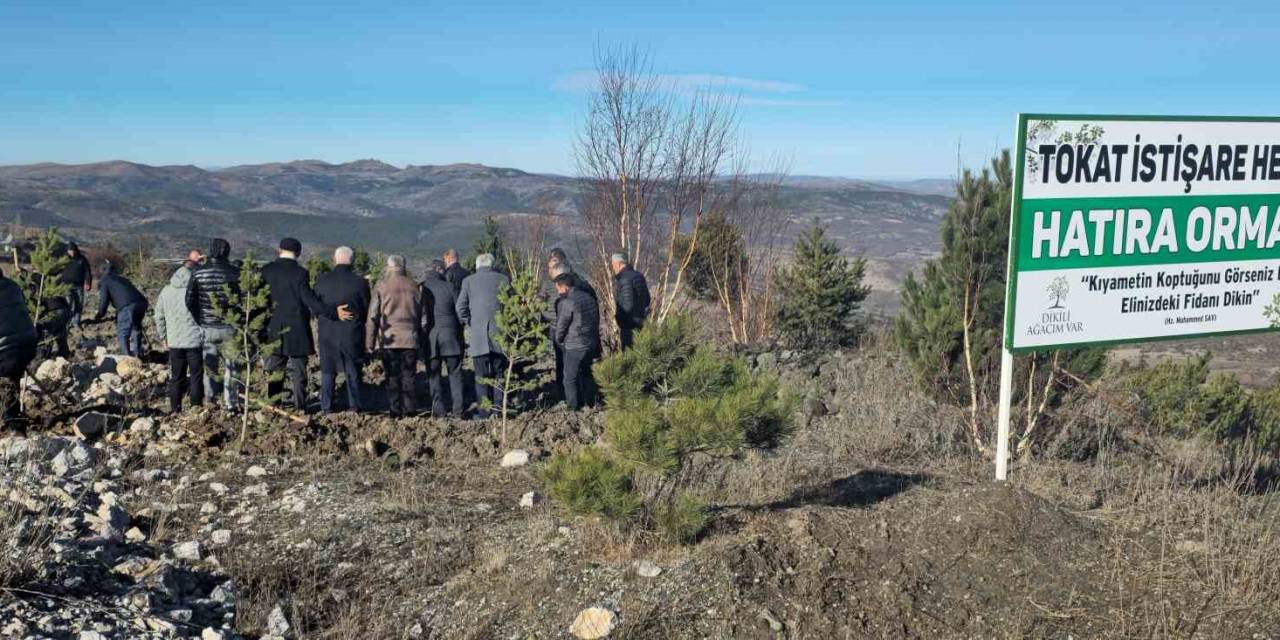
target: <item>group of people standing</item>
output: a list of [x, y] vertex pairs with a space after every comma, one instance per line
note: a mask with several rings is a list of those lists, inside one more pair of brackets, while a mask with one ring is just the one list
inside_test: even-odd
[[[338, 374], [345, 378], [345, 409], [358, 412], [367, 408], [361, 393], [361, 366], [369, 356], [382, 363], [389, 412], [396, 417], [420, 412], [415, 382], [419, 361], [425, 362], [432, 415], [467, 416], [462, 367], [465, 356], [470, 356], [474, 370], [476, 406], [471, 415], [482, 418], [502, 400], [501, 380], [508, 364], [499, 342], [500, 295], [511, 284], [508, 276], [494, 269], [493, 255], [476, 255], [474, 274], [466, 271], [452, 248], [430, 263], [420, 283], [412, 278], [402, 256], [390, 255], [375, 285], [353, 269], [354, 250], [341, 246], [332, 253], [333, 268], [314, 279], [300, 262], [302, 244], [287, 237], [279, 243], [277, 258], [261, 267], [261, 278], [269, 287], [269, 317], [264, 338], [275, 346], [264, 362], [265, 370], [281, 373], [282, 381], [269, 383], [268, 395], [282, 406], [304, 413], [307, 409], [308, 358], [318, 354], [320, 366], [320, 412], [335, 411]], [[192, 406], [202, 405], [207, 397], [219, 399], [224, 408], [236, 409], [244, 399], [234, 363], [223, 357], [223, 344], [238, 334], [223, 318], [229, 295], [239, 291], [240, 266], [230, 260], [230, 244], [215, 238], [206, 256], [195, 250], [172, 275], [152, 308], [146, 297], [108, 261], [102, 261], [97, 278], [98, 306], [93, 322], [102, 320], [113, 307], [120, 353], [143, 356], [143, 320], [150, 311], [168, 354], [170, 410], [180, 412], [185, 397]], [[562, 249], [553, 249], [548, 259], [547, 329], [554, 348], [557, 391], [572, 410], [594, 403], [596, 394], [590, 366], [601, 356], [600, 300], [592, 286], [574, 271]], [[16, 406], [18, 380], [36, 355], [41, 335], [50, 335], [32, 324], [21, 287], [0, 273], [0, 398], [7, 422]], [[623, 349], [629, 346], [648, 314], [650, 298], [647, 283], [620, 253], [612, 256], [617, 320]], [[95, 273], [74, 243], [68, 245], [68, 263], [58, 277], [71, 288], [65, 299], [50, 302], [59, 308], [60, 331], [54, 331], [60, 355], [66, 355], [66, 326], [80, 327], [86, 293], [93, 289]], [[319, 341], [313, 339], [312, 320], [316, 320]]]

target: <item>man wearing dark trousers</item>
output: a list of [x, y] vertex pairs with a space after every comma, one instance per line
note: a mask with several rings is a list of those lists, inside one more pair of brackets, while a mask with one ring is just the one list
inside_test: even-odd
[[468, 337], [468, 350], [472, 358], [476, 379], [476, 399], [479, 406], [475, 417], [483, 419], [489, 417], [489, 410], [484, 405], [486, 401], [495, 406], [501, 405], [502, 395], [501, 386], [494, 383], [500, 376], [506, 365], [506, 359], [495, 339], [498, 332], [496, 318], [501, 308], [499, 296], [510, 284], [509, 277], [492, 269], [493, 255], [485, 253], [476, 257], [476, 272], [466, 277], [463, 282], [456, 306], [459, 319], [469, 326]]
[[635, 332], [642, 328], [648, 315], [651, 301], [649, 289], [644, 276], [630, 266], [625, 255], [616, 252], [611, 258], [611, 263], [615, 276], [615, 294], [616, 308], [615, 317], [619, 328], [621, 345], [623, 349], [629, 348], [633, 341]]
[[104, 260], [98, 286], [99, 306], [93, 322], [101, 321], [105, 316], [109, 305], [116, 309], [117, 334], [120, 353], [136, 357], [142, 357], [143, 322], [149, 306], [147, 299], [128, 279], [116, 272], [113, 263]]
[[[279, 245], [278, 258], [262, 267], [262, 278], [270, 286], [270, 318], [267, 328], [268, 340], [279, 342], [279, 347], [266, 359], [265, 368], [273, 373], [286, 369], [292, 396], [289, 405], [299, 412], [306, 412], [306, 393], [307, 359], [316, 352], [309, 322], [313, 315], [348, 321], [355, 316], [344, 306], [325, 305], [312, 290], [308, 271], [298, 263], [302, 248], [300, 242], [293, 238], [283, 238]], [[268, 384], [268, 394], [273, 398], [278, 397], [283, 390], [282, 383], [275, 382]]]
[[191, 407], [203, 405], [204, 396], [202, 352], [203, 332], [187, 305], [187, 291], [191, 278], [191, 269], [185, 265], [175, 272], [158, 297], [154, 317], [157, 330], [168, 348], [170, 375], [168, 385], [170, 412], [175, 414], [181, 412], [183, 392], [189, 392]]
[[20, 403], [20, 381], [26, 369], [35, 356], [37, 348], [37, 334], [29, 314], [21, 287], [17, 283], [0, 273], [0, 413], [5, 429], [24, 432], [25, 426]]
[[[430, 266], [422, 284], [423, 322], [424, 343], [422, 356], [427, 362], [428, 381], [432, 400], [432, 415], [443, 416], [448, 412], [455, 416], [460, 416], [464, 408], [463, 387], [461, 368], [463, 349], [461, 326], [456, 309], [456, 294], [451, 284], [444, 279], [445, 263], [437, 259]], [[451, 401], [447, 408], [443, 396], [442, 366], [448, 377]]]
[[235, 338], [237, 332], [219, 317], [218, 309], [226, 305], [228, 292], [235, 294], [239, 289], [239, 268], [229, 260], [230, 246], [225, 239], [214, 239], [211, 244], [207, 260], [193, 270], [191, 280], [187, 288], [187, 305], [203, 332], [202, 352], [204, 369], [205, 395], [213, 401], [221, 394], [223, 407], [231, 410], [240, 405], [240, 390], [234, 379], [236, 374], [233, 361], [223, 357], [221, 350], [224, 343]]
[[555, 341], [554, 334], [556, 323], [556, 311], [560, 298], [555, 283], [555, 279], [562, 274], [570, 274], [573, 278], [572, 286], [582, 290], [598, 302], [597, 293], [586, 280], [574, 272], [563, 250], [559, 248], [553, 248], [550, 252], [547, 265], [550, 288], [549, 292], [543, 294], [548, 303], [544, 314], [549, 330], [553, 351], [555, 367], [555, 377], [554, 394], [560, 394], [564, 388], [563, 371], [563, 352], [560, 344]]
[[84, 307], [85, 296], [92, 288], [93, 276], [89, 261], [73, 241], [67, 244], [67, 254], [69, 261], [60, 274], [60, 281], [70, 286], [67, 298], [69, 309], [69, 321], [72, 326], [79, 329]]
[[407, 274], [404, 257], [397, 255], [387, 256], [384, 273], [374, 290], [370, 304], [367, 324], [366, 341], [371, 352], [378, 354], [384, 364], [386, 390], [390, 414], [394, 417], [417, 414], [415, 379], [418, 351], [421, 341], [422, 318], [421, 287]]
[[333, 399], [338, 371], [343, 373], [347, 390], [347, 410], [360, 411], [362, 407], [360, 391], [360, 364], [363, 358], [365, 337], [362, 329], [369, 310], [370, 292], [368, 280], [355, 272], [352, 267], [354, 253], [352, 249], [344, 246], [335, 250], [333, 257], [334, 268], [316, 278], [315, 293], [328, 306], [345, 305], [353, 315], [351, 322], [333, 320], [322, 316], [318, 319], [319, 347], [321, 374], [320, 404], [322, 412], [329, 413], [333, 411]]
[[591, 369], [599, 348], [599, 308], [596, 300], [585, 291], [575, 286], [576, 280], [572, 273], [561, 273], [555, 281], [559, 297], [556, 304], [556, 321], [554, 340], [561, 347], [563, 354], [563, 394], [570, 409], [576, 410], [595, 403], [595, 385]]

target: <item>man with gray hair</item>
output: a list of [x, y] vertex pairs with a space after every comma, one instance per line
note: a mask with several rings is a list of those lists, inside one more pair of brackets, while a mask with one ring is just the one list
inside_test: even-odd
[[344, 246], [336, 249], [333, 255], [333, 269], [317, 277], [314, 289], [321, 301], [328, 305], [345, 305], [355, 316], [352, 321], [342, 322], [321, 316], [318, 322], [321, 377], [320, 403], [322, 412], [333, 413], [333, 399], [339, 371], [345, 378], [348, 411], [359, 411], [362, 404], [360, 390], [361, 379], [360, 364], [364, 354], [364, 323], [369, 310], [370, 292], [368, 281], [353, 270], [354, 250]]
[[390, 414], [394, 417], [416, 414], [417, 410], [415, 379], [418, 349], [422, 324], [421, 288], [407, 275], [404, 257], [397, 255], [387, 256], [385, 271], [374, 290], [366, 330], [366, 341], [371, 352], [378, 354], [384, 365], [386, 389]]
[[[496, 317], [500, 309], [499, 294], [511, 284], [508, 277], [492, 268], [494, 257], [486, 253], [476, 257], [476, 272], [463, 280], [456, 306], [458, 316], [462, 322], [468, 325], [469, 350], [475, 371], [477, 403], [487, 398], [496, 406], [501, 403], [502, 393], [500, 386], [489, 384], [487, 380], [497, 380], [505, 365], [505, 358], [495, 338], [498, 332]], [[477, 418], [488, 418], [489, 412], [481, 406], [476, 413]]]
[[[570, 275], [572, 288], [582, 291], [598, 303], [597, 293], [586, 280], [575, 273], [563, 250], [557, 247], [549, 252], [547, 264], [549, 289], [543, 291], [543, 297], [548, 302], [544, 316], [549, 328], [555, 364], [555, 384], [553, 393], [563, 400], [562, 392], [564, 388], [564, 348], [554, 337], [562, 299], [555, 282], [558, 277], [566, 274]], [[595, 353], [599, 356], [598, 344]]]
[[642, 328], [648, 315], [651, 302], [650, 293], [645, 277], [631, 267], [625, 255], [621, 253], [614, 253], [611, 258], [611, 264], [615, 277], [615, 317], [619, 330], [622, 349], [629, 348], [633, 341], [635, 332]]

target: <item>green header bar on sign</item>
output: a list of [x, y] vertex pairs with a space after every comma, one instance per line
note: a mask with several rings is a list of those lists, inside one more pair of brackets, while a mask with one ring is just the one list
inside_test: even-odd
[[1018, 271], [1265, 259], [1280, 258], [1280, 194], [1203, 196], [1173, 196], [1043, 199], [1022, 201], [1016, 262]]

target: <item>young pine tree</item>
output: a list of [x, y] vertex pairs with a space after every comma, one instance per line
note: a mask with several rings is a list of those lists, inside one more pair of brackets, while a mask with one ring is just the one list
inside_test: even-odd
[[353, 271], [367, 279], [371, 289], [376, 287], [383, 273], [385, 258], [383, 253], [372, 253], [363, 249], [355, 249], [353, 253], [352, 266]]
[[[283, 372], [268, 372], [260, 366], [266, 356], [279, 347], [279, 341], [267, 341], [265, 329], [270, 317], [270, 287], [262, 278], [259, 266], [248, 254], [241, 264], [237, 291], [226, 288], [226, 305], [214, 298], [215, 313], [222, 322], [234, 328], [237, 339], [224, 341], [222, 354], [241, 376], [239, 382], [243, 389], [242, 416], [240, 440], [244, 440], [247, 430], [250, 405], [256, 403], [266, 405], [275, 400], [266, 395], [265, 388], [268, 383], [283, 379]], [[233, 381], [223, 381], [227, 385]]]
[[[968, 407], [968, 432], [974, 449], [984, 453], [989, 450], [987, 426], [997, 389], [1003, 329], [1008, 233], [1013, 180], [1010, 153], [1006, 150], [978, 175], [965, 171], [956, 185], [956, 196], [942, 221], [942, 255], [928, 262], [919, 276], [912, 274], [905, 280], [901, 295], [902, 309], [895, 321], [895, 336], [922, 386], [938, 399]], [[1026, 455], [1043, 417], [1072, 385], [1100, 374], [1105, 355], [1099, 350], [1061, 350], [1050, 353], [1038, 353], [1016, 359], [1014, 407], [1024, 412], [1016, 452]]]
[[803, 349], [824, 348], [847, 344], [856, 339], [862, 329], [861, 305], [871, 288], [862, 284], [865, 270], [865, 259], [858, 257], [851, 260], [843, 256], [837, 244], [826, 237], [826, 228], [815, 222], [795, 243], [791, 263], [779, 271], [777, 283], [779, 297], [776, 322], [779, 335], [788, 343]]
[[[60, 281], [59, 276], [69, 262], [56, 228], [51, 228], [35, 240], [35, 245], [29, 257], [29, 268], [17, 272], [15, 279], [25, 292], [28, 311], [34, 324], [38, 327], [43, 319], [45, 302], [51, 299], [65, 297], [69, 294], [70, 286]], [[46, 340], [51, 340], [53, 336], [46, 336]]]
[[305, 267], [308, 271], [311, 284], [313, 288], [318, 277], [332, 270], [332, 266], [331, 261], [320, 255], [312, 255], [305, 261]]
[[547, 303], [540, 296], [540, 283], [535, 269], [521, 269], [515, 273], [510, 286], [499, 294], [500, 310], [494, 319], [498, 329], [496, 342], [507, 359], [507, 366], [501, 386], [502, 392], [502, 438], [504, 442], [512, 395], [535, 389], [543, 384], [544, 380], [531, 376], [515, 377], [516, 369], [535, 362], [548, 351], [549, 340], [543, 318]]
[[730, 458], [750, 449], [774, 449], [790, 432], [791, 399], [782, 395], [777, 379], [751, 373], [742, 361], [720, 354], [699, 337], [695, 318], [678, 314], [638, 332], [633, 348], [613, 354], [594, 367], [605, 400], [605, 447], [591, 446], [553, 457], [542, 475], [550, 495], [578, 512], [596, 513], [659, 530], [669, 541], [689, 542], [706, 526], [708, 516], [704, 506], [687, 490], [695, 458]]
[[463, 266], [470, 272], [475, 272], [475, 257], [484, 253], [488, 253], [494, 256], [493, 270], [503, 273], [509, 273], [509, 267], [506, 261], [507, 253], [503, 240], [499, 223], [495, 217], [490, 216], [485, 218], [481, 235], [474, 241], [471, 253], [463, 258]]

